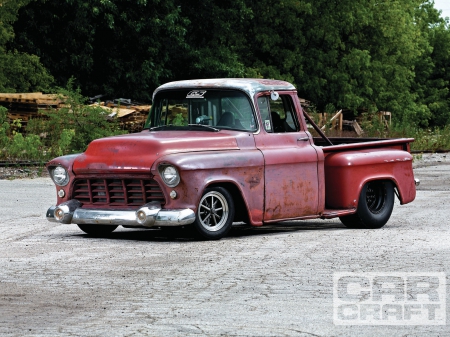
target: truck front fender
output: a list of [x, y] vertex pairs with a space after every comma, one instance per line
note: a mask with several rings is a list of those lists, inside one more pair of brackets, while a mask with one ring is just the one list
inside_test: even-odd
[[[169, 155], [159, 158], [152, 167], [151, 171], [160, 184], [166, 196], [167, 201], [165, 208], [188, 208], [196, 210], [205, 188], [213, 184], [218, 185], [231, 183], [238, 189], [249, 213], [251, 225], [261, 225], [263, 220], [264, 198], [264, 159], [260, 151], [256, 149], [246, 149], [234, 151], [215, 151], [192, 153], [182, 153]], [[181, 179], [179, 185], [173, 188], [166, 186], [159, 175], [158, 168], [161, 164], [174, 166], [178, 169]], [[178, 196], [175, 200], [167, 197], [173, 189]]]

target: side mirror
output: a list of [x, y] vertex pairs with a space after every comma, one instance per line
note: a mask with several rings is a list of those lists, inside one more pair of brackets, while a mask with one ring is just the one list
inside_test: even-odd
[[271, 91], [271, 98], [274, 102], [275, 101], [279, 98], [279, 94], [277, 92], [273, 91]]

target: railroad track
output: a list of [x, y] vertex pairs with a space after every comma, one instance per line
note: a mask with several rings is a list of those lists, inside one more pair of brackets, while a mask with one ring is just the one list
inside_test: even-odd
[[32, 161], [12, 161], [14, 162], [8, 161], [0, 161], [0, 167], [42, 167], [44, 166], [46, 162]]

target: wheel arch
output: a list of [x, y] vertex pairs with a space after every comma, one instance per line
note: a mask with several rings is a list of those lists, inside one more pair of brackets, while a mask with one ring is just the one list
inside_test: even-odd
[[[387, 175], [384, 175], [380, 176], [374, 176], [368, 177], [361, 181], [358, 188], [357, 193], [355, 198], [356, 200], [355, 208], [359, 207], [358, 206], [359, 201], [359, 197], [361, 193], [363, 188], [367, 183], [375, 181], [390, 181], [393, 185], [395, 193], [395, 194], [402, 205], [411, 201], [407, 201], [407, 196], [405, 197], [408, 193], [407, 194], [408, 189], [397, 180], [394, 176]], [[415, 192], [415, 187], [414, 190]]]
[[222, 187], [226, 189], [231, 195], [233, 199], [235, 207], [235, 213], [234, 222], [242, 221], [248, 223], [250, 222], [249, 212], [248, 209], [249, 209], [244, 197], [243, 196], [242, 190], [238, 187], [236, 183], [232, 181], [210, 181], [204, 188], [202, 195], [207, 188], [218, 187]]

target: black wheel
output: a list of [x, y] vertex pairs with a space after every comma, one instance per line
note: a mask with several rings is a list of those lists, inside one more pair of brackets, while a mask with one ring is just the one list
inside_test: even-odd
[[93, 225], [89, 224], [87, 225], [83, 225], [79, 224], [78, 226], [81, 230], [90, 235], [95, 236], [101, 236], [109, 234], [115, 230], [118, 226], [116, 225]]
[[393, 209], [395, 196], [394, 191], [394, 184], [390, 181], [372, 181], [365, 184], [360, 194], [357, 212], [354, 214], [347, 216], [340, 217], [341, 222], [348, 228], [365, 228], [370, 229], [381, 228], [386, 224], [390, 217]]
[[230, 194], [225, 188], [219, 187], [206, 188], [204, 195], [201, 198], [197, 211], [196, 218], [194, 225], [197, 232], [204, 238], [214, 240], [223, 238], [231, 228], [233, 222], [235, 211], [233, 199]]

